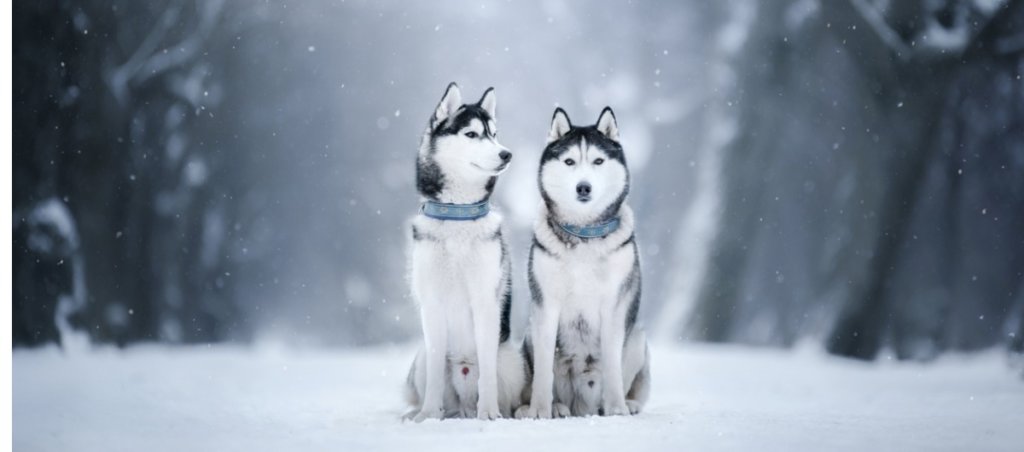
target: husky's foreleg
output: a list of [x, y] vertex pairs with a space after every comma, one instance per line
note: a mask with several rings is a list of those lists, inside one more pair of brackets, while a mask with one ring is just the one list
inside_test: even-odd
[[445, 324], [444, 312], [441, 306], [437, 305], [432, 306], [424, 304], [421, 315], [424, 334], [426, 383], [422, 397], [422, 407], [419, 413], [413, 418], [417, 423], [427, 419], [440, 419], [444, 417], [443, 396], [444, 398], [447, 354], [447, 334]]
[[535, 304], [530, 322], [534, 353], [534, 368], [530, 406], [524, 410], [523, 417], [530, 418], [551, 418], [553, 414], [552, 409], [554, 380], [554, 358], [558, 325], [558, 313], [553, 303], [539, 306]]
[[626, 308], [629, 304], [623, 300], [617, 300], [603, 304], [601, 321], [600, 340], [602, 376], [604, 380], [602, 403], [605, 415], [625, 415], [630, 413], [625, 401], [623, 382], [623, 350], [625, 338], [625, 328]]
[[501, 417], [498, 405], [498, 396], [497, 369], [500, 317], [500, 291], [498, 287], [501, 282], [500, 275], [488, 284], [481, 284], [483, 289], [472, 295], [472, 311], [474, 335], [476, 346], [479, 375], [478, 385], [477, 418], [482, 419], [496, 419]]

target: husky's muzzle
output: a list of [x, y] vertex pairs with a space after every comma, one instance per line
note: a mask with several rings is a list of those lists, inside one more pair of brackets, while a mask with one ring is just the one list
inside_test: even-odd
[[512, 153], [506, 150], [504, 150], [499, 153], [499, 157], [503, 162], [493, 171], [497, 172], [501, 172], [505, 170], [509, 165], [512, 158]]

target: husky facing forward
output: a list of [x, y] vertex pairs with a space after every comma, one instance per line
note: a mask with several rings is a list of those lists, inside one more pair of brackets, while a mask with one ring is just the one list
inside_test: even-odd
[[512, 154], [497, 141], [495, 117], [496, 99], [493, 88], [487, 90], [477, 104], [462, 104], [459, 87], [452, 82], [448, 87], [429, 123], [422, 139], [416, 166], [417, 187], [424, 201], [420, 213], [411, 220], [411, 284], [413, 297], [420, 306], [424, 345], [416, 357], [408, 377], [406, 395], [414, 409], [405, 416], [418, 422], [427, 419], [459, 416], [486, 419], [511, 416], [520, 403], [527, 372], [522, 357], [508, 341], [511, 294], [510, 262], [499, 214], [490, 210], [488, 202], [499, 174], [505, 170], [511, 160]]
[[635, 325], [640, 301], [641, 278], [637, 246], [634, 237], [634, 215], [625, 202], [629, 187], [629, 178], [615, 117], [611, 109], [605, 107], [595, 126], [573, 127], [563, 109], [556, 109], [539, 171], [539, 182], [543, 203], [535, 229], [529, 260], [528, 276], [533, 302], [528, 336], [523, 346], [523, 354], [533, 371], [531, 402], [516, 411], [517, 417], [544, 418], [574, 415], [621, 415], [638, 413], [647, 399], [650, 388], [649, 361], [645, 333]]

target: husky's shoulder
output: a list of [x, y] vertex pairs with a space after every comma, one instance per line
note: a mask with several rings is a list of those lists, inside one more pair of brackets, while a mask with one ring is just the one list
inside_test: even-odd
[[550, 214], [546, 205], [542, 201], [539, 206], [540, 211], [534, 226], [534, 236], [535, 244], [551, 255], [560, 256], [574, 250], [584, 250], [597, 255], [607, 255], [628, 247], [635, 242], [634, 233], [635, 229], [634, 216], [632, 209], [625, 203], [621, 204], [618, 214], [620, 223], [619, 228], [607, 236], [599, 238], [580, 239], [574, 237], [566, 238], [566, 233], [555, 229], [560, 227]]

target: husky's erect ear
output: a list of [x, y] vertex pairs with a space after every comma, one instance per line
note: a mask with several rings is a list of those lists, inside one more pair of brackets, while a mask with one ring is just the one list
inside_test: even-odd
[[435, 125], [445, 120], [455, 113], [462, 106], [462, 98], [460, 90], [456, 83], [452, 82], [448, 86], [445, 93], [435, 111], [431, 124]]
[[478, 105], [482, 108], [489, 114], [492, 119], [496, 119], [496, 96], [494, 88], [491, 87], [486, 90], [478, 103]]
[[553, 117], [550, 132], [549, 130], [548, 143], [553, 142], [559, 139], [569, 132], [572, 126], [569, 118], [566, 112], [559, 107], [555, 109]]
[[606, 106], [602, 111], [598, 119], [596, 127], [598, 131], [610, 139], [615, 141], [619, 141], [619, 131], [616, 119], [614, 113], [611, 108]]

